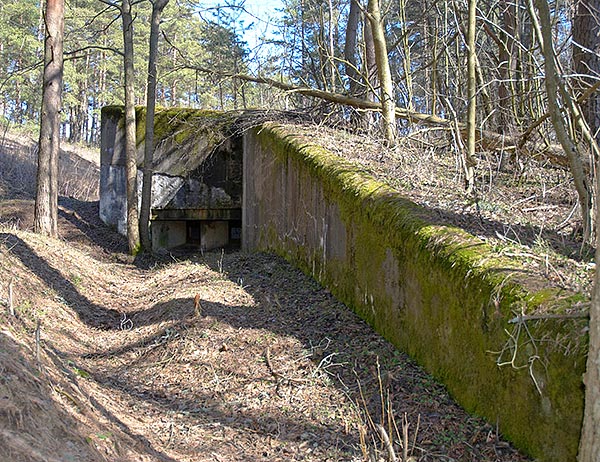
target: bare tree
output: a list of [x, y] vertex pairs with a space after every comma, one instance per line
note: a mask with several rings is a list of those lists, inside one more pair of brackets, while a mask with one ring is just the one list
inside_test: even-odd
[[368, 5], [367, 17], [371, 25], [378, 75], [380, 83], [380, 94], [382, 110], [382, 115], [384, 122], [384, 131], [386, 140], [392, 145], [395, 144], [397, 132], [396, 129], [395, 102], [392, 78], [389, 62], [383, 21], [380, 10], [379, 0], [369, 0]]
[[476, 58], [476, 47], [475, 49], [476, 28], [477, 0], [469, 0], [468, 17], [467, 46], [468, 59], [467, 60], [467, 87], [468, 99], [467, 122], [467, 150], [463, 158], [466, 179], [467, 193], [473, 192], [475, 175], [473, 161], [475, 153], [476, 141], [476, 121], [477, 107], [476, 103], [477, 89]]
[[537, 28], [544, 55], [545, 83], [547, 94], [548, 110], [557, 138], [564, 150], [569, 161], [569, 165], [576, 189], [579, 197], [585, 241], [589, 242], [594, 234], [592, 215], [593, 199], [593, 191], [589, 179], [584, 170], [580, 151], [577, 144], [570, 135], [568, 125], [564, 118], [565, 114], [570, 115], [575, 107], [571, 103], [570, 96], [565, 89], [560, 77], [554, 48], [552, 40], [552, 30], [549, 7], [546, 0], [535, 0], [535, 5], [539, 14], [539, 18], [535, 13], [531, 5], [532, 0], [529, 0], [532, 20], [537, 23]]
[[150, 252], [152, 247], [149, 227], [152, 189], [154, 141], [154, 121], [156, 101], [157, 72], [156, 66], [158, 51], [158, 42], [160, 26], [160, 20], [162, 12], [170, 0], [154, 0], [152, 3], [152, 11], [149, 49], [146, 115], [145, 140], [143, 175], [142, 193], [139, 224], [139, 230], [143, 249], [147, 252]]
[[60, 147], [60, 110], [62, 102], [63, 72], [64, 0], [47, 0], [44, 17], [46, 33], [45, 38], [43, 88], [39, 143], [36, 199], [35, 203], [34, 230], [39, 233], [55, 237], [58, 233], [57, 219], [58, 211], [58, 163]]

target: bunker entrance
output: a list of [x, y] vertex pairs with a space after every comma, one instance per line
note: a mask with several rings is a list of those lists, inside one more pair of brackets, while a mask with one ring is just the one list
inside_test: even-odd
[[199, 247], [206, 250], [211, 250], [217, 248], [241, 248], [241, 220], [213, 221], [190, 220], [186, 222], [186, 231], [187, 236], [185, 245]]
[[176, 211], [170, 210], [154, 211], [154, 218], [151, 223], [152, 240], [153, 248], [159, 248], [170, 249], [178, 247], [184, 247], [192, 249], [212, 250], [220, 248], [231, 248], [235, 249], [241, 247], [241, 230], [242, 226], [241, 215], [241, 209], [215, 210], [210, 213], [206, 210], [191, 209], [186, 211]]
[[[177, 247], [185, 247], [193, 251], [194, 249], [211, 250], [221, 248], [241, 248], [242, 208], [242, 160], [243, 156], [241, 139], [231, 138], [218, 147], [184, 177], [174, 181], [171, 177], [162, 181], [164, 185], [158, 194], [164, 197], [161, 204], [153, 208], [151, 227], [153, 248], [171, 249]], [[160, 185], [154, 183], [153, 188]]]

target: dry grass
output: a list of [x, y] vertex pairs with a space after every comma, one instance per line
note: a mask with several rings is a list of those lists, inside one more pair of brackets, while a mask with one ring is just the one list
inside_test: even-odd
[[478, 153], [476, 169], [476, 190], [474, 194], [466, 195], [460, 161], [446, 131], [424, 130], [402, 139], [395, 150], [387, 149], [382, 141], [313, 125], [294, 125], [294, 131], [309, 142], [313, 142], [318, 129], [318, 143], [327, 147], [339, 156], [359, 165], [367, 172], [395, 188], [403, 195], [427, 209], [432, 219], [439, 223], [462, 228], [491, 245], [496, 252], [513, 258], [550, 285], [587, 295], [591, 294], [593, 273], [595, 268], [592, 249], [582, 244], [577, 197], [569, 172], [526, 158], [510, 159], [497, 152]]
[[[37, 162], [37, 142], [28, 136], [14, 134], [6, 132], [0, 139], [0, 199], [34, 199], [35, 193]], [[59, 160], [59, 195], [73, 198], [84, 201], [91, 201], [98, 200], [99, 157], [93, 150], [64, 144]]]
[[[5, 438], [0, 440], [0, 455], [9, 449], [13, 461], [38, 460], [163, 460], [172, 461], [255, 460], [362, 461], [361, 434], [365, 414], [376, 425], [405, 417], [413, 430], [420, 419], [419, 430], [410, 434], [410, 449], [417, 460], [518, 461], [527, 460], [494, 436], [494, 429], [456, 406], [442, 387], [309, 278], [274, 256], [210, 253], [203, 258], [159, 263], [147, 269], [96, 257], [97, 245], [78, 248], [19, 230], [0, 233], [0, 281], [10, 274], [14, 279], [16, 319], [2, 316], [3, 367], [0, 394], [9, 398], [0, 418]], [[369, 454], [387, 454], [378, 437], [369, 437]], [[35, 328], [38, 318], [41, 322], [40, 363], [36, 361]], [[392, 434], [394, 452], [404, 453], [396, 434]], [[0, 283], [0, 300], [7, 299], [7, 287]], [[202, 307], [199, 316], [195, 309], [196, 294]]]

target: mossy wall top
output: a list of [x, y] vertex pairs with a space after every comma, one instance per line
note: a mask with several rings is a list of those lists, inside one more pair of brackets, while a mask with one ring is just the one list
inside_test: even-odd
[[244, 142], [244, 197], [243, 244], [245, 248], [274, 251], [284, 256], [314, 276], [399, 348], [407, 352], [444, 383], [455, 398], [468, 410], [498, 424], [501, 431], [521, 449], [542, 461], [568, 461], [576, 458], [583, 407], [582, 375], [585, 365], [586, 338], [581, 336], [580, 321], [544, 320], [524, 326], [507, 322], [517, 314], [539, 309], [561, 311], [579, 299], [552, 288], [532, 290], [530, 284], [522, 279], [523, 269], [511, 260], [496, 256], [485, 243], [459, 229], [434, 224], [426, 210], [403, 198], [400, 194], [319, 146], [306, 144], [284, 127], [268, 124], [247, 132]]
[[[239, 113], [232, 113], [184, 108], [157, 108], [154, 123], [154, 144], [153, 163], [155, 172], [175, 176], [185, 176], [202, 164], [219, 147], [227, 147], [227, 141], [230, 137], [229, 129], [238, 117]], [[123, 135], [124, 113], [123, 106], [107, 106], [102, 109], [102, 132], [107, 145], [102, 148], [102, 164], [125, 166], [125, 160]], [[138, 166], [143, 167], [146, 120], [146, 107], [136, 107], [136, 138]]]

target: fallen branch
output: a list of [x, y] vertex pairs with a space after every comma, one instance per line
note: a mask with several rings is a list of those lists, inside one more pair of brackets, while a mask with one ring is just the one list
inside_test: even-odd
[[274, 376], [278, 383], [282, 381], [285, 381], [289, 383], [306, 383], [310, 381], [307, 379], [297, 379], [288, 377], [282, 374], [275, 370], [272, 364], [270, 354], [270, 349], [268, 346], [265, 351], [265, 361], [270, 372]]
[[384, 427], [380, 424], [376, 424], [376, 428], [378, 431], [388, 454], [389, 460], [391, 462], [397, 462], [398, 460], [391, 442], [389, 437]]
[[[527, 139], [535, 127], [532, 127], [522, 134], [512, 135], [506, 135], [479, 129], [476, 133], [476, 145], [478, 151], [486, 150], [491, 151], [517, 152], [535, 160], [546, 160], [559, 167], [568, 168], [569, 160], [559, 146], [542, 146]], [[237, 73], [221, 72], [199, 66], [190, 65], [184, 67], [200, 72], [224, 78], [238, 79], [243, 81], [264, 84], [288, 92], [316, 98], [329, 102], [363, 110], [380, 111], [382, 106], [377, 102], [369, 101], [355, 97], [302, 86], [297, 86], [270, 78]], [[396, 117], [412, 122], [423, 123], [429, 125], [442, 126], [459, 130], [463, 139], [466, 135], [466, 124], [434, 115], [410, 110], [405, 108], [395, 107], [395, 113]], [[535, 121], [534, 126], [541, 124], [541, 122]], [[587, 97], [592, 92], [586, 92]]]
[[14, 278], [12, 278], [9, 283], [8, 290], [8, 312], [10, 316], [14, 317], [15, 315], [14, 305], [13, 298], [13, 292]]

